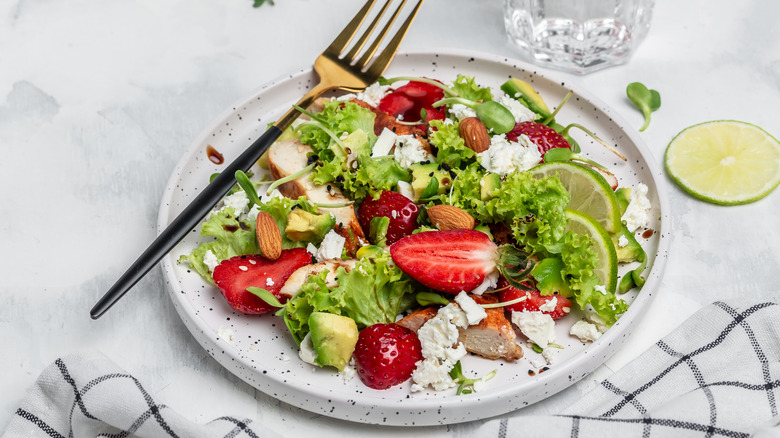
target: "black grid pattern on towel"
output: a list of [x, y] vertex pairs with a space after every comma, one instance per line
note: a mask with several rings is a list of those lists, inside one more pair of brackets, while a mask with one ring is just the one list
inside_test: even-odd
[[[149, 407], [135, 419], [127, 430], [121, 430], [115, 433], [98, 435], [102, 438], [125, 438], [131, 436], [144, 425], [156, 427], [155, 436], [177, 438], [186, 438], [176, 432], [166, 419], [165, 413], [167, 409], [166, 405], [156, 403], [152, 396], [146, 391], [140, 381], [128, 374], [120, 373], [111, 373], [99, 376], [82, 385], [78, 384], [71, 375], [63, 359], [59, 358], [55, 362], [61, 377], [73, 390], [74, 398], [70, 409], [69, 422], [72, 426], [74, 414], [77, 409], [84, 417], [97, 421], [103, 421], [89, 411], [84, 400], [89, 398], [90, 391], [95, 391], [100, 385], [113, 380], [121, 380], [130, 381], [131, 385], [124, 386], [123, 389], [134, 388]], [[73, 438], [73, 427], [69, 428], [67, 435], [60, 432], [35, 415], [20, 408], [16, 411], [16, 415], [30, 422], [47, 435], [54, 438]], [[241, 420], [227, 416], [222, 416], [210, 422], [228, 422], [235, 425], [230, 431], [223, 435], [224, 438], [238, 438], [242, 433], [251, 438], [259, 438], [249, 426], [252, 420], [247, 419]]]

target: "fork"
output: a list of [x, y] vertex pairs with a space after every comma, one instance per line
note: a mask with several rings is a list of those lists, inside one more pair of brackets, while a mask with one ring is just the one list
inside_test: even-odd
[[308, 92], [259, 138], [255, 141], [196, 197], [161, 233], [95, 305], [90, 312], [91, 319], [99, 318], [120, 299], [208, 214], [236, 182], [235, 171], [247, 171], [282, 133], [301, 114], [295, 107], [306, 108], [327, 91], [341, 90], [349, 92], [359, 92], [378, 80], [394, 56], [402, 40], [420, 8], [423, 0], [419, 0], [407, 17], [379, 55], [374, 56], [408, 1], [402, 0], [376, 36], [370, 39], [394, 0], [386, 0], [374, 18], [357, 39], [355, 37], [377, 1], [369, 0], [324, 52], [317, 57], [313, 66], [320, 79], [319, 83]]

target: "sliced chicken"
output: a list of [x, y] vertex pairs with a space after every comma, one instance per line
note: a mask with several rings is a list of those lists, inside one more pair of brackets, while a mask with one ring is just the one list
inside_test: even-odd
[[333, 287], [337, 285], [337, 281], [336, 272], [339, 267], [344, 267], [347, 272], [355, 267], [357, 260], [353, 259], [348, 260], [332, 259], [314, 264], [304, 266], [296, 270], [287, 280], [279, 292], [280, 295], [287, 298], [291, 298], [300, 290], [302, 286], [309, 277], [320, 273], [325, 270], [329, 271], [325, 280], [328, 287]]
[[[307, 166], [308, 160], [307, 154], [313, 151], [310, 147], [295, 139], [277, 142], [270, 147], [268, 154], [269, 169], [272, 175], [276, 179], [289, 176], [299, 171]], [[281, 185], [279, 189], [284, 196], [295, 199], [303, 195], [310, 201], [323, 204], [337, 204], [350, 202], [335, 185], [316, 185], [309, 179], [309, 175], [305, 175]], [[365, 235], [357, 220], [354, 207], [350, 205], [338, 208], [320, 208], [320, 212], [324, 214], [331, 213], [336, 219], [335, 231], [347, 239], [345, 246], [350, 256], [354, 256], [357, 250], [365, 240]]]
[[[470, 326], [465, 329], [459, 328], [459, 336], [458, 341], [462, 343], [467, 351], [489, 359], [504, 359], [508, 361], [513, 361], [523, 357], [522, 347], [516, 343], [517, 336], [510, 322], [506, 317], [503, 308], [486, 309], [487, 317], [477, 324]], [[438, 313], [438, 309], [434, 307], [426, 307], [415, 311], [398, 321], [397, 323], [415, 332]], [[479, 296], [475, 295], [469, 295], [479, 304], [497, 303], [497, 297], [490, 295]]]

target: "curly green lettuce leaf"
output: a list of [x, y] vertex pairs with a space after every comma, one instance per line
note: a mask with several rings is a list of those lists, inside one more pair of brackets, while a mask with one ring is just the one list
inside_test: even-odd
[[309, 331], [308, 320], [312, 312], [326, 312], [350, 317], [355, 321], [359, 329], [378, 323], [393, 323], [404, 304], [404, 296], [412, 292], [411, 280], [397, 267], [393, 264], [389, 252], [385, 252], [374, 258], [365, 258], [358, 260], [355, 267], [348, 272], [342, 266], [335, 272], [339, 284], [329, 288], [325, 280], [328, 272], [324, 271], [308, 278], [297, 294], [287, 302], [277, 315], [282, 316], [294, 340], [299, 344]]
[[208, 251], [212, 252], [216, 257], [220, 261], [241, 255], [260, 253], [256, 240], [255, 225], [252, 221], [242, 221], [236, 218], [233, 207], [228, 207], [219, 211], [213, 212], [201, 227], [200, 236], [216, 238], [213, 240], [201, 243], [189, 254], [180, 256], [179, 262], [188, 262], [192, 268], [208, 282], [214, 283], [209, 269], [204, 262], [204, 257]]
[[[359, 130], [365, 132], [369, 149], [375, 142], [374, 127], [375, 115], [371, 110], [360, 106], [352, 102], [334, 100], [326, 103], [323, 110], [316, 114], [316, 121], [322, 124], [336, 136], [340, 138], [345, 133], [350, 134]], [[333, 142], [332, 137], [320, 127], [315, 124], [303, 124], [298, 129], [301, 142], [312, 147], [317, 154], [330, 147]]]
[[476, 160], [476, 153], [465, 145], [464, 141], [459, 134], [459, 122], [445, 124], [443, 120], [433, 120], [429, 122], [429, 142], [438, 148], [437, 159], [438, 164], [444, 163], [448, 165], [452, 168], [462, 168]]
[[474, 77], [462, 75], [458, 75], [450, 88], [457, 93], [462, 98], [474, 101], [492, 101], [493, 97], [491, 89], [488, 87], [481, 87], [476, 84]]

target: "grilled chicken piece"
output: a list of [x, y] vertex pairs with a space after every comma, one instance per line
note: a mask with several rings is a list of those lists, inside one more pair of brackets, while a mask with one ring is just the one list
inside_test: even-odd
[[353, 259], [347, 260], [331, 259], [314, 264], [307, 265], [300, 268], [293, 272], [288, 278], [278, 293], [284, 297], [291, 298], [300, 290], [302, 286], [309, 277], [320, 273], [325, 270], [329, 271], [326, 277], [326, 285], [332, 287], [337, 285], [336, 276], [336, 270], [340, 267], [344, 267], [347, 272], [355, 267], [357, 260]]
[[[272, 145], [268, 152], [269, 169], [273, 177], [277, 179], [291, 175], [306, 167], [308, 159], [307, 154], [312, 151], [311, 147], [303, 144], [295, 138], [285, 141], [277, 142]], [[343, 195], [338, 187], [334, 185], [316, 185], [309, 179], [309, 175], [304, 175], [294, 180], [283, 184], [278, 188], [285, 197], [296, 199], [301, 196], [305, 196], [308, 200], [316, 203], [329, 204], [347, 203], [351, 201]], [[356, 217], [355, 210], [351, 204], [340, 208], [319, 208], [320, 212], [325, 214], [330, 213], [336, 218], [336, 224], [335, 231], [346, 238], [345, 246], [350, 256], [354, 256], [357, 250], [365, 240], [365, 236]]]
[[[523, 357], [522, 347], [516, 343], [517, 336], [510, 322], [506, 317], [503, 308], [485, 309], [488, 316], [478, 324], [470, 326], [465, 329], [459, 328], [459, 336], [458, 341], [462, 343], [467, 351], [489, 359], [504, 359], [508, 361], [513, 361]], [[426, 307], [415, 311], [398, 321], [397, 323], [415, 332], [426, 322], [437, 314], [438, 310], [436, 307]], [[479, 304], [495, 303], [499, 300], [493, 295], [478, 296], [470, 295]]]
[[[503, 308], [486, 309], [487, 317], [477, 324], [460, 331], [459, 340], [469, 352], [476, 354], [489, 359], [497, 359], [501, 358], [507, 361], [513, 361], [523, 357], [522, 347], [516, 343], [517, 336], [510, 321], [506, 317]], [[497, 303], [498, 299], [495, 295], [469, 295], [479, 304]]]

